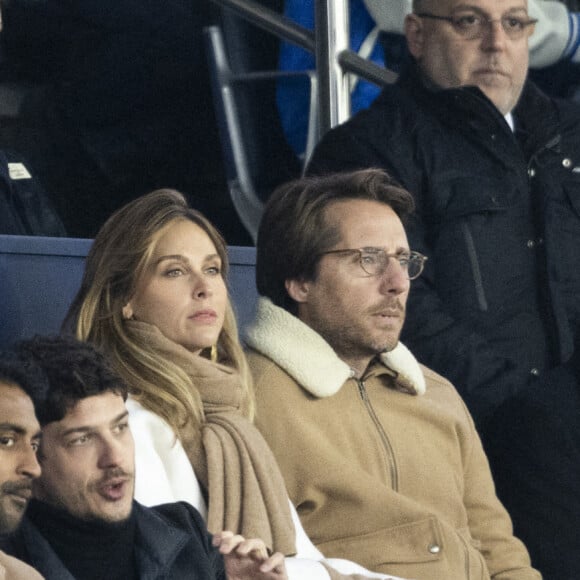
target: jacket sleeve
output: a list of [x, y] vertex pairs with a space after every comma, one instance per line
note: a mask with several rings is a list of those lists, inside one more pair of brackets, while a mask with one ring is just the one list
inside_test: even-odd
[[[531, 381], [528, 373], [516, 368], [512, 361], [501, 354], [500, 349], [472, 330], [465, 324], [449, 315], [435, 287], [435, 266], [432, 260], [427, 262], [425, 271], [412, 285], [402, 339], [420, 361], [444, 376], [452, 382], [465, 400], [480, 429], [498, 406]], [[373, 122], [370, 116], [366, 125], [358, 125], [355, 129], [342, 126], [327, 133], [317, 147], [307, 170], [310, 175], [372, 167], [382, 167], [414, 195], [417, 207], [413, 219], [405, 226], [411, 248], [428, 256], [433, 256], [428, 240], [428, 232], [422, 218], [422, 202], [420, 192], [426, 188], [421, 169], [413, 160], [417, 155], [394, 139], [387, 144], [388, 135], [359, 139], [358, 134], [367, 134], [366, 128]]]
[[208, 531], [204, 521], [199, 512], [192, 506], [186, 502], [180, 501], [156, 506], [152, 509], [160, 516], [169, 521], [178, 528], [186, 532], [191, 538], [191, 544], [186, 547], [189, 558], [195, 556], [196, 550], [199, 550], [199, 554], [207, 558], [207, 567], [206, 572], [211, 571], [210, 578], [218, 580], [227, 580], [224, 558], [220, 552], [212, 544], [212, 536]]
[[473, 423], [466, 408], [465, 411], [467, 421], [462, 443], [464, 463], [464, 503], [468, 515], [470, 538], [484, 556], [492, 580], [541, 580], [541, 574], [531, 567], [529, 555], [523, 543], [513, 535], [513, 528], [509, 515], [497, 497], [488, 462]]
[[[578, 46], [578, 13], [570, 13], [564, 3], [551, 0], [528, 0], [530, 17], [539, 19], [534, 33], [530, 38], [530, 67], [544, 67], [555, 63], [562, 58], [573, 57], [573, 53]], [[411, 12], [412, 0], [392, 0], [388, 2], [381, 0], [364, 0], [367, 9], [381, 29], [387, 32], [404, 34], [404, 17]], [[571, 19], [576, 22], [575, 28], [570, 25]]]
[[[407, 316], [402, 340], [410, 347], [419, 360], [445, 376], [455, 385], [468, 406], [481, 431], [485, 432], [485, 425], [496, 409], [506, 400], [522, 389], [529, 383], [531, 375], [515, 366], [513, 362], [502, 355], [499, 348], [469, 328], [467, 324], [455, 319], [449, 315], [434, 286], [433, 279], [433, 269], [431, 265], [422, 278], [414, 281], [407, 305]], [[429, 247], [420, 241], [424, 239], [416, 233], [410, 237], [412, 248], [429, 256]]]

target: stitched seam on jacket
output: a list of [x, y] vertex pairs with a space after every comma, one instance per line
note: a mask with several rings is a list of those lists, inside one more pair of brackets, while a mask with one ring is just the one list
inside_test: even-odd
[[488, 311], [488, 306], [483, 286], [483, 282], [476, 251], [475, 245], [472, 234], [466, 221], [463, 221], [461, 225], [465, 240], [468, 254], [471, 265], [475, 288], [477, 299], [481, 311]]

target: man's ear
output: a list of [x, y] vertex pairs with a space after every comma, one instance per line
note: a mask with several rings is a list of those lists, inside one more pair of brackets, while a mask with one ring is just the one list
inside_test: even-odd
[[131, 301], [129, 301], [122, 309], [122, 315], [125, 320], [129, 320], [133, 318], [134, 313], [132, 308]]
[[295, 302], [300, 303], [304, 303], [308, 301], [309, 290], [310, 286], [310, 282], [303, 279], [287, 279], [285, 282], [285, 286], [287, 291], [289, 295]]
[[408, 14], [405, 19], [404, 28], [405, 35], [409, 51], [416, 60], [420, 59], [423, 55], [424, 43], [424, 23], [421, 18], [414, 14]]

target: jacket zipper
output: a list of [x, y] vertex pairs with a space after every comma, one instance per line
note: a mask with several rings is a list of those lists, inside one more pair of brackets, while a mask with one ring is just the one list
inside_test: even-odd
[[[541, 201], [533, 198], [536, 194], [536, 188], [533, 183], [532, 170], [534, 173], [542, 167], [541, 157], [545, 152], [549, 152], [555, 155], [560, 155], [561, 134], [557, 134], [544, 144], [540, 146], [530, 158], [527, 165], [527, 174], [528, 194], [536, 205], [541, 210], [534, 212], [532, 209], [532, 217], [534, 225], [534, 237], [543, 235], [545, 222], [544, 220], [545, 212]], [[561, 332], [554, 309], [552, 297], [552, 292], [548, 287], [547, 294], [547, 300], [542, 300], [541, 305], [542, 316], [545, 326], [549, 328], [549, 333], [561, 338]], [[539, 248], [536, 257], [536, 262], [539, 275], [544, 276], [547, 281], [549, 276], [546, 258], [547, 248]], [[553, 346], [547, 350], [550, 361], [560, 360], [560, 346]]]
[[367, 393], [364, 381], [359, 379], [355, 379], [357, 383], [360, 395], [370, 417], [376, 428], [384, 447], [385, 453], [390, 475], [392, 488], [394, 491], [398, 491], [398, 478], [397, 467], [395, 462], [394, 453], [391, 443], [380, 422], [375, 412]]

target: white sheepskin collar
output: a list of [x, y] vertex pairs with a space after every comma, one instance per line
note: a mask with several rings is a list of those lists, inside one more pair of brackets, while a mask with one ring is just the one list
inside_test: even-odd
[[[352, 373], [350, 367], [337, 356], [335, 352], [321, 336], [297, 318], [285, 310], [275, 305], [267, 298], [261, 297], [258, 302], [255, 320], [248, 330], [246, 336], [246, 341], [249, 346], [271, 359], [282, 368], [307, 391], [319, 398], [329, 397], [337, 393]], [[383, 364], [397, 375], [397, 382], [402, 389], [416, 395], [424, 395], [426, 388], [425, 379], [417, 360], [400, 341], [394, 350], [382, 354], [380, 358]]]

